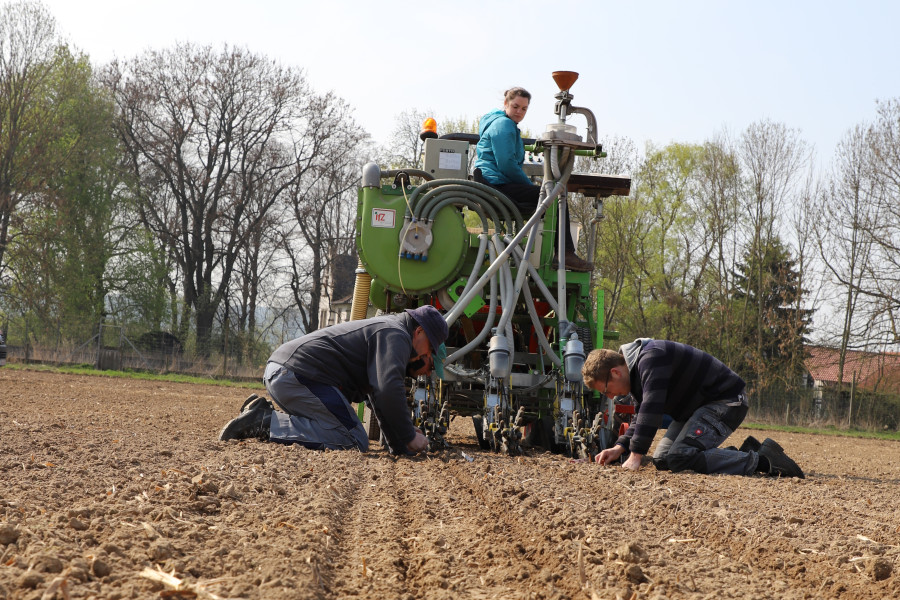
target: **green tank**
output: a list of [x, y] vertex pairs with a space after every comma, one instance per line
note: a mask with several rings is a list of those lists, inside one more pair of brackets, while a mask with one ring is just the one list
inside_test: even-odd
[[[357, 217], [357, 246], [360, 258], [367, 272], [373, 276], [370, 298], [374, 306], [385, 309], [385, 293], [412, 295], [431, 293], [443, 288], [458, 279], [470, 247], [470, 236], [459, 210], [452, 206], [446, 206], [439, 210], [433, 222], [421, 228], [415, 226], [404, 236], [408, 241], [401, 257], [401, 234], [409, 221], [404, 218], [407, 211], [406, 199], [401, 191], [387, 185], [380, 187], [364, 187], [359, 190]], [[426, 246], [423, 238], [428, 235], [433, 236], [434, 244]], [[416, 253], [417, 235], [422, 238], [421, 252]]]

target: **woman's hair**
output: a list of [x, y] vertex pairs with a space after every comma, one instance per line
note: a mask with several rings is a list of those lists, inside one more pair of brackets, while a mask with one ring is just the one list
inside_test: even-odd
[[587, 356], [582, 369], [584, 384], [589, 387], [592, 382], [597, 381], [602, 381], [608, 378], [610, 370], [614, 367], [626, 364], [623, 355], [610, 349], [595, 349]]
[[521, 87], [514, 87], [507, 90], [504, 94], [504, 104], [513, 100], [517, 97], [523, 97], [529, 100], [531, 99], [531, 95], [528, 91]]

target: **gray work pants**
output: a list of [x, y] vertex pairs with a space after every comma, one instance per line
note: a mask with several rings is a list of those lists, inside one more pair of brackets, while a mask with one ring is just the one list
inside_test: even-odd
[[312, 449], [358, 449], [365, 452], [368, 448], [368, 437], [350, 403], [339, 389], [333, 386], [305, 380], [280, 364], [268, 362], [263, 378], [266, 388], [273, 400], [284, 412], [276, 411], [271, 415], [270, 440], [285, 443], [298, 443]]
[[654, 462], [659, 469], [669, 469], [674, 472], [689, 470], [706, 474], [716, 474], [751, 475], [755, 473], [758, 462], [758, 454], [752, 451], [748, 452], [718, 448], [721, 443], [730, 436], [743, 420], [747, 413], [748, 407], [746, 396], [742, 394], [736, 398], [717, 401], [701, 406], [685, 421], [672, 421], [668, 428], [664, 437], [658, 444], [653, 456]]

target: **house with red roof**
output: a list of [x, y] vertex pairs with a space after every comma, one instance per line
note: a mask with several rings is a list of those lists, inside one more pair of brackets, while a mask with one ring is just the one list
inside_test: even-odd
[[840, 375], [840, 349], [818, 346], [807, 346], [808, 357], [805, 361], [805, 366], [813, 388], [837, 389], [839, 380], [843, 381], [842, 390], [847, 394], [855, 383], [856, 390], [883, 394], [900, 394], [900, 353], [879, 353], [851, 350], [846, 353], [842, 379]]

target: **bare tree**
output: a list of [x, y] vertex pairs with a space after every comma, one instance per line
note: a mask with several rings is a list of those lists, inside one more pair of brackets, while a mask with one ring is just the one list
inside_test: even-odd
[[869, 146], [872, 158], [873, 174], [877, 188], [874, 198], [879, 218], [869, 222], [866, 232], [872, 237], [874, 257], [868, 268], [863, 292], [873, 303], [872, 322], [873, 328], [884, 332], [889, 336], [888, 343], [900, 345], [900, 98], [878, 103], [876, 119], [868, 133]]
[[[282, 223], [290, 217], [286, 208], [285, 197], [270, 207], [268, 200], [274, 193], [273, 187], [282, 186], [282, 178], [273, 177], [247, 183], [255, 190], [248, 197], [248, 215], [243, 224], [247, 229], [243, 251], [238, 253], [230, 298], [227, 304], [235, 309], [236, 317], [229, 317], [228, 325], [236, 330], [241, 348], [241, 356], [247, 360], [253, 360], [255, 349], [262, 346], [263, 337], [274, 323], [273, 315], [268, 315], [267, 323], [261, 328], [261, 308], [275, 306], [278, 290], [278, 270], [276, 266], [279, 259], [282, 240]], [[284, 162], [286, 158], [277, 156], [277, 152], [270, 158], [276, 162]]]
[[733, 313], [729, 308], [734, 289], [733, 275], [739, 255], [736, 232], [739, 228], [741, 217], [739, 202], [741, 190], [741, 171], [735, 151], [727, 133], [723, 132], [705, 143], [698, 176], [699, 193], [704, 200], [704, 220], [711, 247], [715, 273], [710, 291], [712, 311], [708, 318], [718, 326], [710, 329], [715, 333], [715, 339], [708, 340], [709, 348], [727, 364], [732, 364], [732, 357], [743, 349], [741, 344], [735, 343], [733, 332]]
[[315, 165], [292, 183], [288, 194], [289, 212], [293, 219], [284, 238], [284, 249], [289, 258], [291, 292], [306, 332], [319, 328], [319, 312], [322, 296], [330, 297], [331, 291], [325, 288], [326, 274], [333, 268], [335, 260], [342, 255], [355, 254], [355, 223], [356, 213], [355, 192], [361, 172], [360, 158], [368, 142], [368, 136], [357, 128], [351, 118], [350, 108], [341, 100], [330, 95], [320, 98], [319, 136], [324, 140]]
[[419, 138], [424, 120], [434, 115], [425, 112], [412, 109], [399, 113], [395, 118], [395, 126], [392, 132], [387, 147], [383, 148], [380, 153], [382, 157], [379, 161], [391, 168], [421, 168], [422, 153], [424, 149], [424, 142]]
[[809, 341], [803, 333], [808, 332], [814, 314], [818, 308], [818, 301], [824, 285], [821, 274], [816, 271], [815, 266], [816, 248], [814, 230], [821, 216], [815, 206], [815, 199], [821, 196], [819, 186], [812, 168], [810, 168], [789, 217], [790, 238], [793, 242], [797, 276], [796, 285], [796, 294], [791, 305], [789, 330], [797, 334], [785, 336], [781, 343], [782, 355], [788, 357], [784, 372], [789, 378], [786, 382], [789, 388], [799, 385], [799, 379], [795, 376], [802, 372], [804, 363], [807, 357], [806, 345]]
[[754, 273], [747, 273], [748, 283], [757, 293], [744, 296], [746, 301], [755, 296], [758, 304], [752, 312], [745, 307], [744, 317], [754, 315], [756, 322], [756, 366], [758, 379], [764, 370], [763, 353], [766, 307], [764, 306], [765, 268], [767, 253], [778, 243], [783, 208], [791, 205], [794, 199], [799, 176], [809, 160], [809, 151], [806, 144], [799, 136], [799, 132], [788, 128], [784, 124], [762, 121], [750, 125], [742, 134], [739, 153], [747, 186], [744, 199], [744, 206], [750, 231], [748, 237], [748, 263], [756, 269]]
[[181, 282], [184, 306], [180, 329], [184, 337], [191, 319], [196, 323], [197, 347], [203, 353], [208, 351], [214, 317], [227, 292], [239, 253], [245, 250], [250, 235], [262, 224], [270, 207], [315, 161], [322, 141], [307, 132], [307, 124], [318, 117], [304, 74], [243, 50], [225, 47], [219, 53], [210, 48], [181, 44], [170, 50], [152, 51], [125, 64], [113, 63], [106, 73], [107, 84], [114, 93], [121, 115], [119, 133], [128, 151], [137, 178], [142, 220], [164, 245], [170, 246], [183, 274]]
[[843, 298], [840, 302], [840, 325], [837, 333], [839, 346], [838, 383], [840, 392], [848, 350], [865, 337], [867, 328], [859, 314], [863, 279], [869, 271], [869, 266], [873, 258], [872, 250], [873, 240], [867, 232], [872, 228], [871, 223], [878, 220], [875, 198], [878, 186], [873, 178], [871, 150], [865, 126], [858, 126], [847, 133], [838, 145], [829, 184], [817, 198], [819, 218], [814, 223], [815, 238], [820, 257], [833, 282], [841, 291]]

